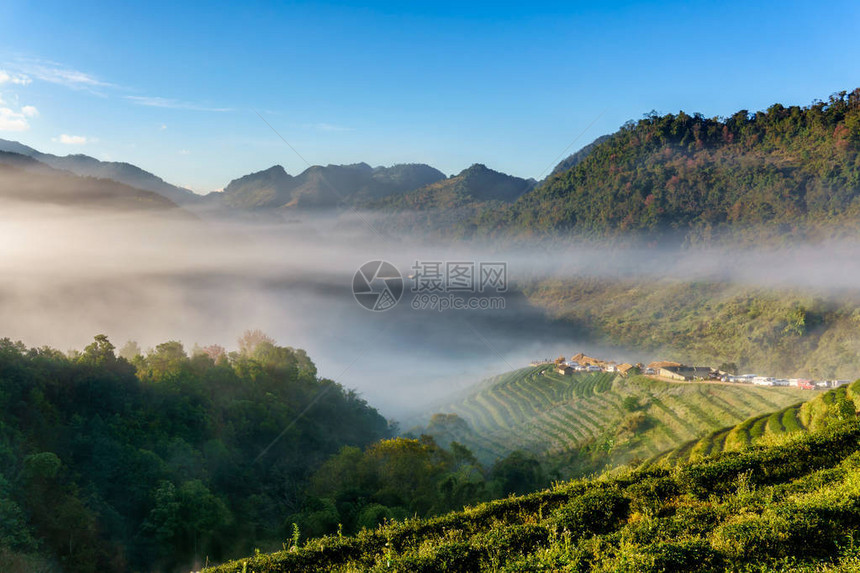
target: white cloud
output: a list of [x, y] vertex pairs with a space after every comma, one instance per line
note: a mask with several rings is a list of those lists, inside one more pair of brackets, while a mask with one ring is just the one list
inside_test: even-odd
[[32, 80], [28, 77], [24, 75], [12, 75], [4, 70], [0, 70], [0, 85], [8, 83], [25, 86], [29, 84]]
[[[0, 131], [27, 131], [30, 127], [27, 118], [32, 116], [24, 112], [24, 109], [17, 111], [7, 107], [0, 107]], [[35, 108], [31, 106], [25, 106], [25, 108], [29, 108], [35, 111]]]
[[88, 141], [87, 137], [83, 136], [78, 136], [65, 134], [61, 134], [59, 137], [53, 138], [52, 137], [52, 141], [67, 145], [85, 145]]
[[189, 155], [190, 153], [191, 152], [185, 149], [183, 149], [178, 152], [181, 155]]
[[150, 107], [173, 109], [180, 109], [198, 111], [221, 112], [226, 112], [233, 111], [229, 108], [210, 107], [192, 102], [188, 102], [174, 99], [154, 96], [125, 96], [125, 98], [135, 104]]
[[167, 129], [167, 125], [165, 124], [161, 124], [160, 129], [161, 130], [165, 130]]
[[113, 84], [101, 80], [90, 74], [64, 66], [55, 62], [39, 60], [25, 60], [19, 65], [25, 73], [39, 80], [60, 85], [74, 89], [84, 89], [96, 93], [95, 88], [118, 87]]
[[28, 105], [21, 108], [21, 114], [28, 118], [35, 117], [39, 115], [37, 108], [33, 106]]

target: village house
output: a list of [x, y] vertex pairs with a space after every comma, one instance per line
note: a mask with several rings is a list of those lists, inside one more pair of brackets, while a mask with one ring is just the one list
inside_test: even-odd
[[583, 366], [598, 366], [602, 367], [608, 362], [592, 357], [588, 356], [583, 353], [579, 353], [569, 359], [572, 361], [574, 361]]
[[660, 367], [659, 372], [660, 376], [668, 379], [681, 381], [704, 380], [711, 379], [713, 371], [710, 367], [702, 366], [689, 366], [680, 365], [674, 366]]
[[569, 366], [565, 364], [560, 364], [562, 365], [557, 366], [556, 372], [561, 375], [572, 375], [574, 369]]
[[646, 369], [651, 370], [655, 373], [659, 372], [661, 368], [679, 367], [683, 365], [677, 362], [669, 361], [656, 361], [648, 364]]
[[616, 371], [623, 376], [628, 376], [631, 372], [634, 373], [638, 370], [637, 367], [632, 365], [628, 363], [624, 363], [616, 366]]

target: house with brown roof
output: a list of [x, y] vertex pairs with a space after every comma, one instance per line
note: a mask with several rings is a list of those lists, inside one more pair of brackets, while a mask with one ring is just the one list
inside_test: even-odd
[[682, 366], [682, 364], [677, 362], [669, 361], [656, 361], [648, 364], [646, 368], [652, 369], [657, 373], [661, 368], [678, 367]]
[[628, 376], [632, 371], [634, 372], [638, 370], [637, 367], [628, 363], [624, 363], [616, 366], [616, 371], [623, 376]]
[[570, 361], [574, 361], [584, 366], [588, 366], [593, 365], [602, 367], [608, 363], [603, 360], [588, 356], [583, 353], [579, 353], [574, 356], [570, 358]]

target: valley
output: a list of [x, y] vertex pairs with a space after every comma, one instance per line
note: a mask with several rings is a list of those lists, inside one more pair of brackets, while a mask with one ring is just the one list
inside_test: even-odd
[[804, 6], [609, 4], [283, 3], [199, 6], [176, 3], [35, 6], [12, 0], [0, 19], [0, 426], [0, 573], [525, 572], [848, 572], [860, 566], [860, 302], [860, 90], [849, 73], [857, 61], [857, 7], [844, 2], [817, 11]]

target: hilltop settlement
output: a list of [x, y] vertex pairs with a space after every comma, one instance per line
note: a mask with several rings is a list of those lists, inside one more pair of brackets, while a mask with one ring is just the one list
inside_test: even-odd
[[530, 366], [553, 365], [559, 375], [572, 375], [579, 372], [593, 373], [600, 372], [615, 373], [623, 377], [640, 375], [671, 382], [714, 382], [748, 384], [759, 386], [775, 386], [782, 387], [795, 386], [801, 389], [810, 390], [833, 388], [848, 384], [851, 380], [814, 380], [802, 378], [779, 378], [771, 376], [754, 374], [737, 374], [718, 368], [707, 366], [693, 366], [671, 361], [655, 361], [648, 364], [640, 363], [619, 363], [592, 357], [582, 353], [578, 353], [568, 359], [562, 356], [553, 361], [549, 359], [533, 361]]

